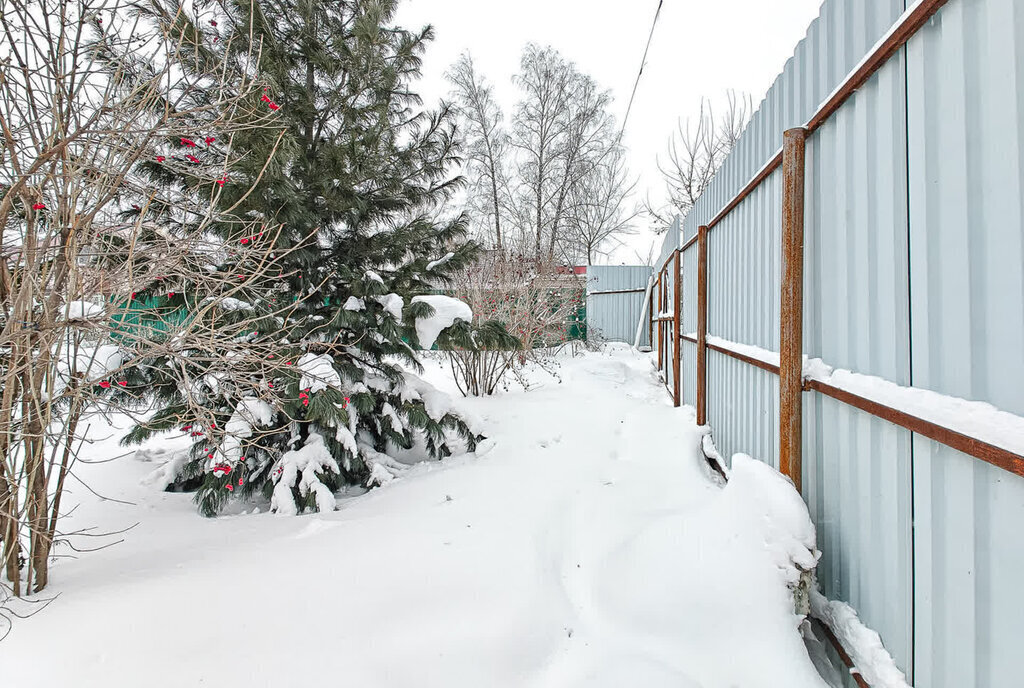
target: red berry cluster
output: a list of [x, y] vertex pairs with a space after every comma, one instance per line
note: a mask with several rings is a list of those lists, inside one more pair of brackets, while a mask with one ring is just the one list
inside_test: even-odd
[[[196, 148], [197, 144], [196, 141], [186, 137], [180, 137], [180, 145], [187, 148]], [[216, 138], [212, 136], [207, 136], [202, 140], [208, 148], [216, 140]], [[201, 161], [195, 156], [187, 153], [184, 158], [193, 163], [200, 163]], [[156, 155], [155, 160], [160, 163], [164, 162], [167, 159], [165, 155]], [[218, 184], [223, 185], [223, 182], [227, 180], [226, 176], [223, 180], [218, 180]]]
[[250, 242], [255, 243], [258, 238], [263, 236], [264, 233], [262, 231], [258, 233], [248, 237], [244, 237], [239, 241], [243, 245], [249, 244]]
[[276, 103], [264, 93], [261, 97], [261, 101], [267, 103], [270, 110], [274, 111], [278, 110], [280, 106]]

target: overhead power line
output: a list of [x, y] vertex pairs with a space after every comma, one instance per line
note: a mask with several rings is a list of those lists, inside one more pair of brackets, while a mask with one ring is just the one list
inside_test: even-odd
[[618, 139], [621, 141], [631, 111], [638, 87], [646, 62], [648, 53], [652, 40], [655, 28], [658, 21], [664, 0], [659, 0], [647, 41], [639, 69], [633, 87]]

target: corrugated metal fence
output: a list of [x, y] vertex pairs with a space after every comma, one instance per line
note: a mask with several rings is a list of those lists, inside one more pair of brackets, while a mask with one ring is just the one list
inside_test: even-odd
[[[695, 405], [724, 456], [743, 451], [785, 470], [795, 465], [785, 443], [795, 435], [783, 422], [795, 402], [779, 389], [802, 370], [785, 362], [792, 353], [905, 386], [988, 403], [1024, 417], [1024, 6], [1017, 0], [827, 0], [716, 179], [663, 250], [656, 297], [673, 289], [675, 249], [681, 248], [681, 319], [668, 308], [651, 314], [663, 366], [680, 338], [680, 401]], [[1002, 449], [959, 439], [896, 408], [876, 408], [820, 384], [802, 384], [796, 391], [796, 439], [802, 430], [802, 468], [796, 476], [816, 524], [823, 556], [817, 575], [827, 596], [851, 602], [916, 686], [1021, 686], [1018, 652], [1024, 645], [1024, 459]], [[795, 199], [790, 169], [804, 175], [802, 221], [783, 228], [783, 205]], [[806, 163], [782, 152], [783, 130], [799, 128], [791, 150], [806, 151]], [[787, 303], [779, 291], [802, 285], [803, 298]], [[780, 348], [802, 319], [802, 340]], [[783, 241], [802, 228], [802, 246]]]
[[[587, 266], [587, 329], [590, 336], [598, 336], [608, 341], [634, 343], [638, 323], [641, 317], [645, 293], [653, 270], [648, 266]], [[641, 334], [640, 344], [649, 344], [648, 328], [645, 321]]]

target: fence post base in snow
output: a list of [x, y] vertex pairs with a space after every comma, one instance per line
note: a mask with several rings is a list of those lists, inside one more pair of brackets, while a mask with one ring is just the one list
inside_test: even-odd
[[779, 463], [781, 472], [791, 479], [798, 492], [802, 493], [802, 420], [803, 356], [802, 351], [804, 209], [804, 185], [806, 128], [795, 128], [784, 132], [783, 155], [782, 244], [782, 270], [780, 324], [780, 375], [779, 436], [780, 440]]

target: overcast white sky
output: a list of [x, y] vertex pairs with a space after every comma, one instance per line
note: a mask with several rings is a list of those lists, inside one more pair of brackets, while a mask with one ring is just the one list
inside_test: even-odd
[[[639, 178], [638, 192], [660, 201], [664, 186], [656, 162], [680, 120], [697, 113], [702, 96], [720, 102], [729, 89], [751, 93], [757, 106], [819, 11], [822, 0], [665, 0], [626, 130], [623, 143], [629, 148], [631, 169]], [[436, 39], [426, 54], [420, 92], [429, 104], [447, 95], [449, 87], [443, 75], [461, 52], [468, 50], [482, 73], [492, 82], [507, 115], [518, 98], [510, 77], [516, 73], [523, 46], [529, 41], [553, 46], [615, 95], [614, 113], [622, 121], [659, 0], [405, 0], [397, 16], [398, 24], [411, 29], [429, 23], [435, 27]], [[629, 240], [630, 249], [616, 251], [611, 262], [637, 263], [633, 249], [644, 255], [653, 238], [645, 225], [642, 232]]]

